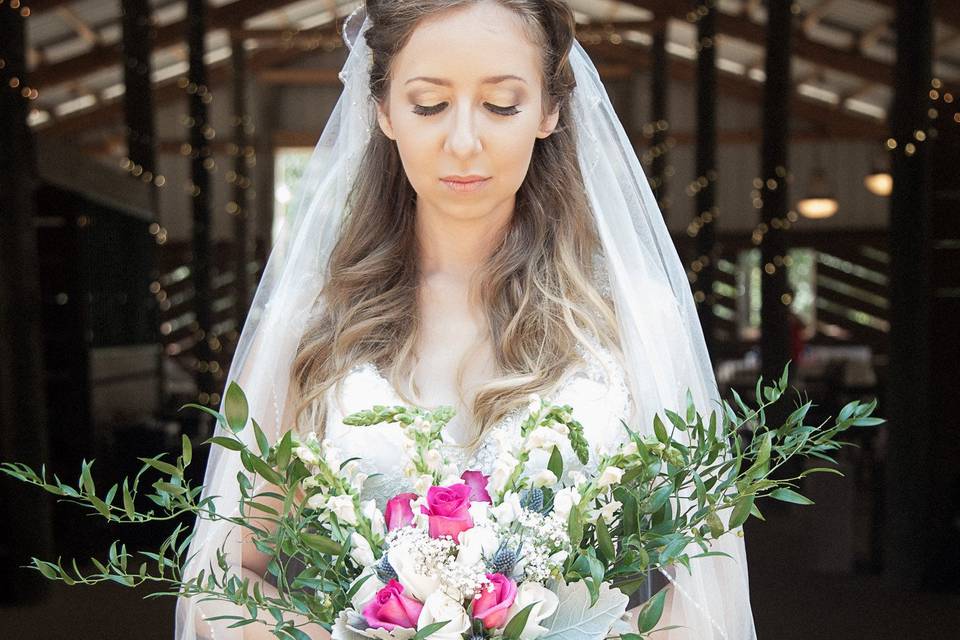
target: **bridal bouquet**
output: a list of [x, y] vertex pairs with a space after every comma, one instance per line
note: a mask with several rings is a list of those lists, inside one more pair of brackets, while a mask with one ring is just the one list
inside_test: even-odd
[[[149, 457], [135, 479], [115, 485], [100, 498], [86, 462], [76, 488], [20, 463], [2, 463], [0, 471], [93, 510], [112, 523], [138, 523], [187, 515], [226, 520], [251, 532], [255, 546], [272, 557], [267, 571], [276, 579], [277, 596], [266, 596], [259, 583], [238, 577], [223, 551], [218, 550], [217, 565], [185, 579], [183, 554], [191, 539], [179, 524], [157, 552], [142, 551], [139, 569], [131, 567], [134, 556], [114, 543], [106, 561], [94, 559], [95, 573], [34, 558], [32, 567], [50, 579], [92, 584], [108, 580], [133, 587], [148, 581], [167, 583], [171, 590], [156, 594], [229, 601], [244, 615], [217, 616], [235, 627], [271, 619], [276, 637], [310, 640], [292, 619], [295, 615], [326, 627], [337, 640], [453, 640], [481, 638], [512, 640], [598, 640], [610, 637], [639, 640], [657, 627], [666, 594], [663, 590], [640, 607], [635, 625], [625, 613], [629, 595], [642, 586], [651, 570], [679, 565], [689, 570], [698, 555], [712, 555], [709, 542], [740, 527], [750, 516], [763, 518], [755, 500], [766, 497], [803, 505], [811, 503], [794, 489], [801, 476], [833, 468], [810, 469], [793, 478], [773, 477], [786, 460], [798, 455], [832, 460], [830, 454], [844, 444], [837, 437], [853, 426], [875, 426], [885, 421], [871, 416], [877, 402], [851, 402], [840, 411], [832, 427], [804, 425], [811, 401], [798, 405], [781, 426], [766, 426], [766, 410], [784, 396], [787, 370], [773, 386], [756, 385], [756, 406], [751, 408], [739, 395], [705, 418], [697, 413], [689, 394], [683, 415], [668, 410], [654, 420], [652, 436], [641, 436], [624, 423], [624, 442], [614, 451], [593, 450], [570, 405], [546, 405], [534, 395], [517, 433], [496, 430], [501, 452], [488, 475], [477, 469], [458, 469], [443, 456], [443, 428], [453, 415], [451, 408], [428, 411], [415, 407], [377, 405], [344, 418], [357, 428], [384, 422], [396, 424], [405, 437], [403, 471], [412, 490], [389, 498], [382, 509], [362, 494], [366, 476], [357, 459], [345, 459], [334, 443], [288, 432], [272, 446], [249, 414], [244, 392], [234, 383], [228, 388], [223, 413], [188, 404], [214, 415], [229, 433], [206, 441], [238, 453], [245, 469], [274, 486], [258, 493], [247, 474], [238, 474], [242, 516], [220, 514], [183, 475], [193, 456], [189, 438], [175, 463]], [[134, 506], [144, 472], [161, 473], [147, 496], [163, 513], [140, 511]], [[252, 428], [258, 452], [247, 446], [239, 434]], [[283, 503], [278, 510], [263, 501], [266, 497]], [[292, 558], [304, 567], [298, 573], [290, 568]]]

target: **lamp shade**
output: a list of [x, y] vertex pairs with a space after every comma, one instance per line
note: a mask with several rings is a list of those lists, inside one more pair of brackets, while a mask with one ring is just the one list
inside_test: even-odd
[[825, 172], [822, 168], [818, 168], [813, 171], [808, 187], [806, 196], [797, 203], [797, 211], [806, 218], [819, 219], [830, 217], [836, 214], [839, 206]]

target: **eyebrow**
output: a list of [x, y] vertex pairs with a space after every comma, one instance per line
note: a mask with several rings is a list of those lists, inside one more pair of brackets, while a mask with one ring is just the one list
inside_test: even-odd
[[[526, 83], [526, 80], [516, 75], [506, 74], [486, 78], [482, 80], [482, 84], [496, 84], [511, 79], [521, 80], [519, 81]], [[405, 84], [409, 84], [412, 82], [419, 80], [443, 86], [451, 86], [452, 84], [450, 80], [430, 77], [418, 76], [408, 80]]]

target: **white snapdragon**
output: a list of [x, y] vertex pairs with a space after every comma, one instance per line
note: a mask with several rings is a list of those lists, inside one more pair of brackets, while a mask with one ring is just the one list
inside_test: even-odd
[[422, 474], [415, 479], [413, 485], [414, 492], [420, 495], [424, 495], [433, 484], [433, 476], [430, 474]]
[[499, 525], [504, 526], [508, 525], [520, 517], [524, 510], [521, 505], [520, 498], [518, 494], [514, 492], [509, 492], [504, 495], [500, 504], [491, 508], [490, 510]]
[[624, 473], [624, 470], [615, 466], [610, 465], [604, 468], [597, 480], [597, 487], [600, 489], [605, 489], [619, 483]]
[[575, 487], [580, 488], [587, 482], [587, 477], [583, 472], [576, 470], [571, 470], [568, 474], [569, 481], [571, 485]]
[[620, 453], [625, 456], [635, 456], [638, 452], [638, 448], [637, 444], [633, 440], [629, 440], [621, 446]]
[[597, 521], [601, 516], [606, 524], [611, 524], [616, 514], [622, 506], [621, 502], [612, 499], [611, 501], [592, 513], [593, 520]]
[[539, 394], [531, 393], [528, 397], [528, 412], [532, 414], [538, 413], [542, 410], [543, 404], [542, 399]]
[[554, 485], [558, 480], [555, 474], [548, 469], [543, 469], [532, 478], [532, 485], [537, 488]]
[[554, 501], [553, 514], [563, 522], [566, 522], [574, 505], [579, 503], [581, 496], [575, 488], [571, 487], [567, 487], [557, 492], [554, 497]]
[[324, 440], [323, 450], [325, 463], [333, 470], [337, 472], [344, 459], [342, 452], [332, 444], [332, 441], [328, 440]]
[[375, 535], [382, 536], [386, 535], [386, 525], [383, 513], [377, 507], [375, 500], [370, 499], [361, 503], [361, 512], [365, 518], [369, 520], [371, 524], [371, 530]]
[[535, 429], [528, 435], [524, 444], [525, 450], [550, 450], [555, 446], [559, 446], [566, 437], [553, 428], [545, 426], [540, 426]]
[[317, 477], [313, 476], [309, 476], [304, 478], [301, 483], [304, 490], [308, 490], [316, 488], [320, 486], [320, 481]]
[[443, 457], [440, 451], [434, 448], [428, 450], [424, 453], [423, 460], [427, 467], [431, 471], [436, 471], [440, 469], [444, 462]]
[[370, 476], [366, 473], [362, 472], [357, 472], [351, 477], [350, 482], [351, 487], [358, 493], [362, 493], [363, 486], [366, 480]]
[[318, 493], [313, 495], [308, 498], [306, 503], [307, 507], [313, 509], [317, 510], [322, 509], [326, 506], [327, 502], [327, 496], [321, 493]]
[[292, 454], [303, 462], [307, 467], [318, 465], [320, 461], [318, 454], [310, 447], [303, 445], [298, 445], [292, 449]]
[[352, 532], [351, 537], [351, 546], [350, 555], [356, 562], [365, 567], [369, 567], [377, 563], [372, 548], [368, 540], [357, 532]]
[[339, 521], [355, 527], [358, 523], [357, 515], [352, 495], [339, 495], [331, 497], [327, 500], [326, 507], [336, 515]]
[[500, 493], [504, 491], [509, 480], [519, 462], [513, 455], [507, 452], [503, 452], [498, 458], [489, 479], [489, 487], [495, 492]]

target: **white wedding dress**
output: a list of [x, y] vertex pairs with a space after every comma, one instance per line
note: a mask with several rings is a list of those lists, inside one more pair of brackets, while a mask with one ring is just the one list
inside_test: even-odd
[[[332, 389], [328, 391], [328, 419], [325, 436], [343, 453], [344, 458], [357, 457], [360, 470], [370, 475], [363, 487], [363, 499], [376, 499], [379, 507], [396, 494], [413, 490], [410, 481], [403, 476], [402, 436], [398, 425], [385, 423], [371, 426], [349, 426], [342, 423], [343, 416], [380, 404], [389, 406], [406, 404], [388, 381], [372, 363], [364, 363], [354, 367], [342, 383], [342, 407]], [[626, 441], [627, 434], [619, 420], [629, 423], [631, 398], [623, 371], [609, 351], [594, 344], [602, 361], [582, 346], [579, 351], [586, 363], [569, 372], [552, 395], [543, 398], [544, 403], [567, 404], [573, 408], [573, 417], [583, 425], [585, 435], [591, 446], [590, 458], [585, 466], [580, 464], [567, 441], [561, 448], [564, 459], [564, 473], [580, 468], [595, 469], [598, 460], [597, 449]], [[489, 429], [472, 453], [461, 447], [445, 432], [444, 452], [449, 461], [462, 470], [479, 470], [489, 475], [500, 451], [501, 441], [496, 432], [519, 434], [520, 425], [526, 415], [526, 406], [513, 411]], [[546, 467], [547, 456], [533, 455], [528, 469], [535, 470]]]

